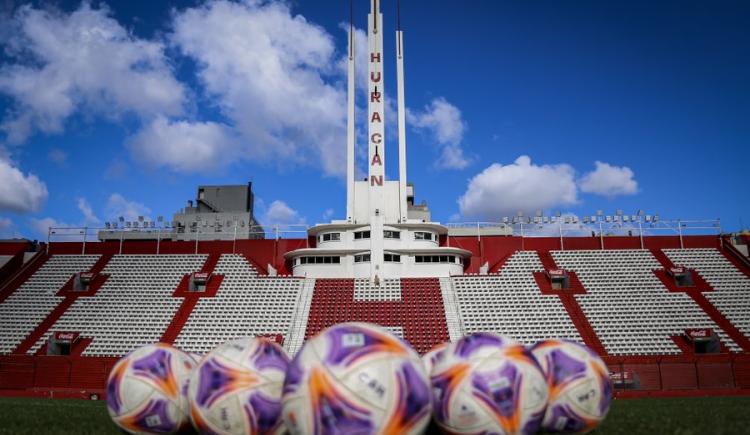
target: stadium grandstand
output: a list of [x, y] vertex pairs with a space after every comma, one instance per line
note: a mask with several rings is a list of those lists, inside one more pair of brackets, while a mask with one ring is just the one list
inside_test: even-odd
[[[363, 321], [381, 324], [424, 353], [439, 343], [479, 331], [494, 331], [530, 344], [548, 337], [561, 337], [587, 344], [605, 359], [619, 396], [750, 394], [750, 264], [747, 234], [724, 234], [718, 221], [669, 221], [656, 215], [597, 212], [585, 217], [521, 213], [489, 222], [444, 225], [433, 221], [426, 203], [416, 205], [414, 185], [407, 182], [402, 33], [397, 31], [398, 180], [386, 180], [382, 80], [382, 32], [377, 32], [378, 19], [369, 19], [368, 177], [355, 181], [354, 43], [350, 33], [346, 218], [311, 226], [259, 226], [253, 214], [253, 186], [198, 186], [197, 198], [169, 219], [106, 222], [104, 228], [52, 228], [43, 244], [16, 239], [0, 243], [0, 391], [19, 396], [102, 398], [106, 376], [117, 359], [137, 347], [158, 341], [172, 343], [189, 352], [201, 355], [225, 340], [243, 336], [268, 336], [293, 355], [307, 338], [340, 321]], [[371, 15], [381, 16], [375, 0]]]

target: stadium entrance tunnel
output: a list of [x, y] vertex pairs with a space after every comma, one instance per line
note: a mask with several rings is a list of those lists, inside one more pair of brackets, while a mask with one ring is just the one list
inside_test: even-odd
[[583, 285], [580, 281], [575, 272], [556, 267], [546, 268], [544, 272], [532, 272], [535, 280], [542, 294], [551, 295], [566, 295], [583, 294], [587, 293]]
[[211, 277], [211, 274], [204, 272], [196, 272], [191, 275], [188, 287], [188, 292], [206, 292], [207, 284]]
[[568, 274], [565, 270], [561, 269], [551, 269], [546, 271], [547, 276], [550, 282], [552, 290], [562, 290], [570, 288], [570, 279]]
[[709, 328], [702, 328], [700, 329], [689, 329], [685, 331], [686, 338], [692, 343], [693, 347], [694, 353], [699, 354], [716, 354], [722, 352], [721, 343], [717, 335]]
[[74, 345], [79, 340], [79, 333], [75, 332], [61, 332], [59, 331], [52, 334], [49, 339], [46, 348], [46, 354], [52, 356], [69, 356]]
[[678, 266], [676, 267], [672, 267], [667, 270], [668, 275], [672, 277], [676, 286], [682, 288], [689, 287], [693, 287], [694, 285], [692, 274], [690, 270], [684, 267]]

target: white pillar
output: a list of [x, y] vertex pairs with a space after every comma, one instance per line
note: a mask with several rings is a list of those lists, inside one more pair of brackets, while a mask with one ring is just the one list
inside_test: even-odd
[[348, 81], [347, 123], [347, 194], [346, 217], [348, 221], [353, 222], [354, 218], [354, 198], [355, 194], [354, 190], [355, 164], [355, 77], [354, 34], [352, 26], [350, 26], [349, 37]]
[[399, 197], [400, 221], [405, 222], [408, 216], [407, 195], [407, 179], [406, 156], [406, 142], [405, 133], [406, 129], [405, 118], [404, 74], [403, 53], [403, 32], [399, 30], [396, 32], [397, 54], [397, 94], [398, 116], [399, 163]]
[[385, 213], [384, 195], [385, 183], [385, 146], [384, 123], [385, 119], [384, 108], [383, 63], [384, 59], [383, 50], [382, 14], [380, 13], [379, 0], [371, 0], [371, 12], [368, 16], [368, 44], [369, 50], [367, 55], [369, 64], [368, 85], [368, 119], [369, 213], [371, 229], [371, 280], [379, 276], [382, 280], [383, 262], [383, 228]]

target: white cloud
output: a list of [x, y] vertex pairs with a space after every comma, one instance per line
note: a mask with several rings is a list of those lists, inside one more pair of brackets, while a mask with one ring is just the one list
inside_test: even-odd
[[103, 175], [105, 179], [111, 179], [115, 180], [124, 178], [127, 174], [129, 169], [127, 165], [121, 158], [117, 157], [111, 161], [104, 171]]
[[19, 8], [13, 18], [4, 23], [13, 28], [12, 36], [7, 43], [6, 53], [14, 63], [7, 63], [0, 68], [0, 92], [12, 97], [13, 106], [1, 125], [9, 143], [21, 143], [37, 130], [47, 133], [61, 133], [64, 129], [64, 121], [78, 110], [115, 116], [125, 113], [135, 113], [142, 117], [149, 117], [155, 114], [181, 114], [186, 91], [174, 77], [165, 55], [163, 43], [138, 39], [116, 21], [107, 7], [92, 8], [88, 2], [83, 2], [78, 9], [68, 14], [48, 8], [41, 10], [28, 5]]
[[8, 211], [20, 213], [25, 213], [39, 210], [46, 201], [48, 194], [46, 185], [33, 174], [24, 174], [17, 168], [13, 166], [8, 161], [0, 160], [0, 211]]
[[436, 166], [439, 168], [448, 169], [463, 169], [471, 164], [471, 160], [464, 155], [463, 148], [459, 145], [448, 144], [443, 147], [440, 157], [436, 162]]
[[340, 72], [336, 67], [335, 46], [332, 38], [324, 29], [307, 21], [304, 17], [292, 15], [288, 5], [280, 2], [249, 1], [242, 3], [216, 1], [180, 12], [175, 17], [171, 41], [198, 64], [198, 76], [207, 93], [242, 138], [245, 149], [240, 150], [248, 159], [319, 165], [325, 175], [343, 175], [345, 171], [345, 132], [346, 98], [344, 90], [340, 88]]
[[330, 208], [329, 208], [325, 210], [322, 216], [324, 221], [329, 221], [333, 216], [335, 212], [334, 209]]
[[48, 158], [53, 162], [59, 166], [62, 167], [66, 166], [68, 156], [66, 152], [58, 148], [52, 148], [48, 153]]
[[441, 168], [450, 169], [465, 169], [472, 161], [465, 156], [462, 146], [463, 137], [466, 129], [466, 124], [462, 118], [461, 110], [441, 97], [433, 99], [422, 111], [407, 110], [406, 116], [409, 123], [415, 129], [428, 132], [441, 148], [441, 153], [436, 165]]
[[609, 197], [611, 198], [620, 195], [635, 195], [638, 191], [638, 185], [633, 172], [629, 167], [623, 166], [621, 167], [613, 166], [607, 163], [596, 161], [596, 166], [595, 170], [584, 175], [581, 179], [579, 183], [581, 191]]
[[[29, 219], [29, 226], [35, 236], [39, 237], [46, 240], [48, 234], [49, 228], [71, 228], [76, 226], [55, 219], [50, 217], [44, 218], [33, 218]], [[78, 234], [80, 230], [60, 230], [66, 233], [73, 234]]]
[[214, 170], [226, 164], [234, 159], [237, 150], [233, 149], [234, 143], [226, 126], [212, 122], [171, 121], [159, 116], [128, 141], [128, 145], [133, 156], [151, 166], [158, 167], [166, 167], [179, 172], [197, 172], [207, 170]]
[[15, 235], [15, 226], [13, 222], [8, 218], [0, 217], [0, 237], [5, 239], [9, 238], [13, 238]]
[[305, 223], [305, 219], [299, 215], [298, 211], [293, 209], [283, 201], [279, 200], [276, 200], [271, 203], [266, 212], [263, 221], [267, 225], [271, 225], [278, 224], [282, 225], [303, 224]]
[[530, 214], [537, 210], [544, 210], [557, 206], [573, 204], [577, 202], [577, 189], [574, 179], [575, 170], [568, 164], [544, 165], [534, 165], [528, 156], [523, 155], [517, 158], [513, 164], [505, 165], [494, 163], [470, 180], [466, 192], [458, 199], [461, 215], [496, 221], [503, 216], [514, 216], [519, 210]]
[[87, 224], [95, 224], [100, 222], [99, 218], [96, 216], [87, 200], [84, 198], [78, 198], [77, 203], [78, 208], [84, 216], [84, 222]]
[[147, 220], [152, 210], [143, 204], [128, 200], [118, 193], [112, 193], [109, 198], [106, 207], [106, 215], [111, 219], [115, 219], [122, 215], [127, 221], [135, 221], [140, 216], [144, 216]]

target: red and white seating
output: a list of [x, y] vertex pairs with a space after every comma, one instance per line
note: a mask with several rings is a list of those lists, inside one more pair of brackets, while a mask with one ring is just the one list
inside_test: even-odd
[[120, 356], [140, 346], [158, 341], [171, 322], [182, 300], [171, 295], [185, 274], [200, 270], [208, 255], [114, 255], [101, 273], [110, 276], [94, 297], [79, 298], [58, 320], [48, 332], [29, 352], [33, 353], [45, 343], [52, 331], [79, 331], [82, 337], [90, 337], [94, 340], [84, 351], [83, 355], [96, 356]]
[[532, 272], [540, 272], [544, 270], [536, 251], [519, 251], [509, 258], [498, 274], [457, 276], [452, 279], [458, 301], [459, 314], [465, 333], [484, 331], [492, 331], [511, 337], [528, 345], [547, 338], [556, 337], [582, 342], [579, 334], [558, 297], [554, 295], [545, 295], [540, 292]]
[[200, 298], [174, 344], [187, 351], [202, 354], [208, 352], [219, 344], [232, 338], [263, 335], [281, 335], [286, 336], [290, 328], [303, 285], [304, 280], [299, 278], [259, 277], [254, 267], [241, 255], [223, 254], [214, 270], [214, 274], [225, 276], [215, 297]]
[[689, 328], [711, 328], [718, 333], [723, 342], [732, 350], [739, 350], [735, 343], [722, 331], [687, 294], [675, 292], [669, 292], [652, 271], [663, 268], [648, 250], [577, 250], [573, 251], [551, 251], [552, 256], [559, 266], [576, 272], [588, 293], [575, 297], [608, 353], [612, 355], [659, 355], [680, 353], [680, 349], [670, 337], [682, 334]]
[[[394, 294], [393, 286], [387, 287], [389, 283], [384, 283], [384, 288], [379, 290], [364, 286], [360, 290], [359, 296], [367, 300], [358, 300], [355, 296], [355, 279], [317, 279], [310, 308], [306, 334], [308, 338], [316, 334], [325, 328], [341, 322], [355, 321], [376, 323], [389, 328], [398, 335], [403, 329], [403, 337], [419, 352], [424, 353], [436, 344], [449, 340], [441, 294], [440, 283], [437, 278], [400, 279], [401, 300], [393, 300]], [[374, 300], [379, 297], [383, 299]]]
[[65, 297], [54, 296], [74, 274], [88, 270], [100, 259], [98, 255], [81, 256], [77, 255], [53, 255], [24, 283], [0, 305], [0, 354], [6, 354], [12, 352], [55, 308]]
[[705, 292], [704, 296], [718, 309], [723, 313], [726, 318], [746, 336], [750, 335], [750, 279], [739, 270], [716, 249], [687, 249], [679, 250], [663, 250], [673, 263], [693, 269], [699, 273], [711, 286], [715, 290], [711, 292]]

